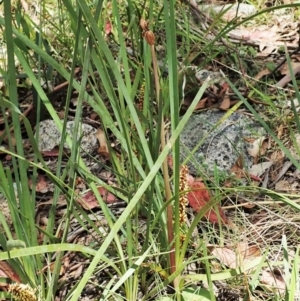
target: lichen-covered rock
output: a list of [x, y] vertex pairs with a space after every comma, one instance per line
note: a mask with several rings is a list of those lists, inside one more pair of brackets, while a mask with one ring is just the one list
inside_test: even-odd
[[[40, 122], [38, 145], [40, 151], [50, 151], [61, 144], [61, 135], [53, 120], [45, 120]], [[87, 124], [82, 124], [81, 132], [82, 138], [80, 141], [80, 146], [82, 150], [87, 153], [91, 153], [95, 151], [98, 147], [98, 143], [95, 134], [97, 130], [91, 126]], [[74, 121], [68, 121], [66, 128], [67, 132], [70, 137], [73, 137]], [[65, 148], [70, 149], [66, 142], [64, 145]]]
[[199, 69], [195, 74], [196, 79], [202, 84], [203, 83], [209, 78], [210, 78], [210, 84], [213, 83], [217, 83], [221, 84], [225, 82], [225, 81], [221, 73], [219, 72], [215, 72], [205, 69]]
[[184, 161], [197, 145], [202, 141], [201, 145], [197, 147], [196, 151], [190, 158], [188, 162], [189, 172], [194, 175], [198, 175], [204, 173], [212, 174], [215, 167], [220, 171], [229, 171], [237, 161], [240, 155], [243, 155], [244, 163], [244, 168], [250, 168], [253, 163], [253, 159], [248, 153], [247, 148], [251, 148], [251, 144], [247, 143], [245, 138], [258, 138], [264, 135], [265, 131], [259, 124], [243, 114], [235, 112], [230, 117], [226, 119], [218, 126], [214, 128], [219, 121], [226, 114], [223, 112], [210, 110], [199, 114], [193, 114], [190, 118], [182, 132], [180, 137], [181, 151], [181, 160]]

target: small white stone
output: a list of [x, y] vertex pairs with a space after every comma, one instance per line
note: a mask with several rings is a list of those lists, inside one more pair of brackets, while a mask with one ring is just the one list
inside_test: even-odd
[[242, 17], [244, 18], [252, 15], [256, 13], [257, 11], [255, 7], [253, 5], [249, 4], [239, 3], [235, 3], [237, 4], [214, 5], [216, 4], [205, 4], [199, 5], [203, 10], [214, 11], [215, 13], [219, 13], [226, 12], [225, 14], [229, 14], [230, 13], [234, 16], [238, 17]]

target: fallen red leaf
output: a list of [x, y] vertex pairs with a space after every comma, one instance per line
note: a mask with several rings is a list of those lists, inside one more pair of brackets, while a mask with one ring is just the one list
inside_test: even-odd
[[[195, 180], [194, 182], [190, 184], [190, 188], [191, 190], [187, 195], [189, 204], [197, 214], [211, 199], [211, 196], [208, 190], [204, 184], [203, 182]], [[221, 222], [225, 224], [228, 224], [228, 220], [225, 214], [219, 205], [215, 205], [217, 212], [213, 208], [206, 212], [204, 216], [212, 223], [217, 223]]]
[[117, 198], [111, 193], [106, 189], [103, 187], [98, 187], [98, 190], [103, 199], [106, 203], [113, 203], [117, 201]]
[[[35, 184], [36, 185], [35, 188], [36, 192], [45, 193], [47, 193], [49, 189], [49, 185], [46, 181], [44, 176], [43, 175], [39, 175], [37, 180]], [[28, 180], [30, 189], [32, 189], [33, 184], [31, 179]]]
[[[87, 193], [80, 198], [79, 197], [77, 201], [84, 209], [89, 210], [99, 207], [99, 204], [96, 197], [92, 191], [88, 191]], [[118, 199], [104, 187], [98, 187], [98, 190], [104, 202], [108, 204], [116, 202]]]
[[59, 151], [58, 147], [56, 147], [52, 150], [50, 151], [41, 151], [41, 153], [43, 156], [44, 157], [57, 157], [59, 155]]
[[[187, 173], [187, 183], [191, 191], [187, 193], [187, 196], [189, 204], [197, 214], [211, 199], [211, 196], [209, 191], [205, 185], [200, 178], [195, 178], [191, 175]], [[205, 217], [212, 223], [219, 223], [220, 221], [224, 224], [232, 225], [219, 205], [213, 206], [218, 210], [211, 209], [205, 213]], [[170, 169], [173, 169], [173, 160], [172, 156], [167, 156], [167, 162]]]

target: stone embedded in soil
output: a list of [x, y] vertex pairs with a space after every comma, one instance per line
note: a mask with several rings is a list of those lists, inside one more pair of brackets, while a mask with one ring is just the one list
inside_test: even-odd
[[250, 4], [240, 3], [233, 4], [231, 3], [227, 4], [223, 4], [217, 5], [213, 3], [209, 4], [206, 4], [201, 1], [198, 5], [199, 9], [202, 9], [202, 11], [209, 11], [207, 12], [213, 11], [214, 13], [221, 14], [222, 19], [229, 21], [237, 17], [244, 18], [248, 17], [256, 13], [258, 11], [257, 10], [254, 5]]
[[252, 138], [256, 139], [265, 135], [265, 130], [256, 122], [242, 113], [235, 112], [218, 126], [217, 128], [213, 129], [218, 122], [226, 113], [219, 111], [210, 110], [199, 114], [193, 114], [190, 118], [183, 130], [180, 137], [181, 151], [181, 161], [185, 160], [187, 156], [191, 153], [198, 143], [203, 139], [201, 146], [197, 148], [196, 152], [192, 156], [188, 162], [189, 172], [194, 175], [199, 175], [203, 173], [208, 174], [213, 174], [215, 166], [218, 171], [224, 171], [228, 172], [234, 166], [241, 154], [243, 157], [245, 170], [249, 169], [253, 164], [253, 159], [248, 153], [247, 149], [251, 148], [251, 144], [246, 142], [245, 138]]
[[[38, 143], [38, 147], [40, 151], [50, 151], [61, 144], [61, 136], [60, 132], [55, 124], [53, 120], [45, 120], [40, 122], [39, 136]], [[94, 152], [98, 147], [98, 143], [95, 134], [97, 130], [88, 124], [81, 124], [81, 132], [77, 137], [80, 141], [80, 146], [83, 151], [90, 154]], [[68, 121], [66, 126], [66, 130], [68, 134], [71, 138], [73, 137], [74, 121]], [[67, 143], [63, 143], [65, 148], [70, 149]]]
[[225, 82], [225, 81], [221, 73], [219, 72], [215, 72], [205, 69], [199, 69], [195, 74], [196, 79], [201, 83], [204, 83], [209, 77], [210, 79], [210, 84], [213, 83], [217, 83], [221, 84]]

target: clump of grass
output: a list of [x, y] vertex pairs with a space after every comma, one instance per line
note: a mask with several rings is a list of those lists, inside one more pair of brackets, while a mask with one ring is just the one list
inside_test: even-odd
[[[209, 300], [215, 300], [215, 296], [206, 289], [195, 289], [195, 283], [206, 281], [212, 293], [213, 282], [221, 279], [244, 281], [251, 295], [255, 290], [262, 266], [267, 264], [264, 256], [249, 279], [237, 268], [213, 274], [206, 237], [202, 232], [196, 245], [191, 246], [191, 240], [201, 218], [212, 205], [209, 204], [193, 219], [182, 240], [183, 192], [180, 188], [180, 147], [178, 137], [208, 85], [197, 87], [194, 100], [184, 115], [180, 116], [180, 107], [184, 93], [182, 73], [178, 72], [178, 40], [175, 7], [165, 0], [157, 9], [155, 2], [150, 1], [147, 11], [132, 1], [128, 1], [125, 16], [117, 1], [111, 1], [108, 12], [104, 2], [94, 3], [63, 1], [63, 5], [57, 7], [58, 22], [50, 22], [45, 15], [50, 8], [41, 3], [40, 23], [31, 23], [20, 9], [15, 16], [20, 16], [20, 22], [15, 24], [12, 17], [10, 0], [4, 0], [5, 19], [0, 17], [0, 24], [4, 27], [8, 53], [7, 67], [5, 75], [6, 95], [1, 95], [0, 101], [9, 148], [5, 152], [12, 156], [12, 170], [0, 164], [1, 191], [7, 200], [13, 224], [9, 226], [4, 217], [0, 215], [4, 232], [0, 234], [0, 241], [4, 251], [0, 256], [0, 260], [7, 260], [18, 276], [21, 283], [38, 290], [42, 300], [53, 300], [59, 290], [59, 274], [63, 257], [69, 250], [91, 258], [82, 278], [71, 288], [64, 299], [78, 300], [96, 270], [104, 272], [109, 270], [110, 280], [102, 290], [100, 299], [105, 300], [116, 297], [128, 300], [147, 300], [166, 292], [169, 285], [173, 286], [174, 294], [169, 297], [177, 300], [183, 295], [187, 297], [205, 297]], [[72, 150], [67, 168], [62, 169], [63, 147], [60, 148], [56, 174], [50, 171], [37, 147], [37, 139], [29, 122], [19, 109], [14, 56], [18, 59], [22, 70], [30, 80], [36, 92], [37, 129], [42, 108], [54, 120], [64, 137], [61, 145], [66, 141]], [[79, 153], [80, 134], [79, 130], [82, 117], [82, 109], [84, 102], [98, 115], [104, 130], [111, 133], [120, 143], [119, 153], [110, 147], [111, 165], [106, 167], [113, 170], [119, 188], [117, 192], [89, 171]], [[41, 71], [46, 63], [48, 70], [53, 71], [69, 82], [66, 94], [66, 112], [70, 106], [73, 91], [78, 92], [77, 107], [75, 117], [75, 135], [72, 140], [65, 134], [67, 115], [62, 123], [51, 101], [51, 95], [45, 93], [40, 84], [40, 79], [46, 75]], [[203, 53], [213, 53], [202, 64], [213, 60], [220, 51], [214, 52], [216, 42], [237, 25], [226, 26], [213, 41], [207, 42], [204, 35], [189, 26], [189, 16], [183, 13], [185, 23], [180, 23], [180, 52], [182, 56], [192, 53], [196, 43], [201, 44]], [[76, 202], [76, 176], [82, 176], [95, 195], [107, 222], [109, 232], [104, 236], [88, 215]], [[55, 188], [46, 229], [40, 229], [35, 223], [36, 194], [35, 185], [37, 177], [41, 171], [55, 184]], [[96, 250], [90, 247], [66, 243], [72, 216], [76, 217], [78, 223], [95, 230], [101, 239]], [[97, 189], [99, 185], [106, 187], [117, 194], [127, 205], [121, 216], [116, 216], [104, 202]], [[297, 168], [298, 163], [255, 110], [233, 85], [229, 83], [237, 96], [267, 130]], [[169, 73], [165, 76], [156, 61], [157, 51], [154, 40], [160, 27], [165, 33], [165, 63]], [[57, 238], [56, 210], [60, 194], [65, 194], [67, 205], [66, 213], [62, 219], [62, 236]], [[299, 210], [299, 206], [287, 196], [251, 187], [248, 194], [263, 193]], [[212, 187], [215, 192], [214, 204], [236, 193], [237, 189], [227, 190], [220, 187], [217, 178]], [[297, 260], [284, 256], [286, 266], [294, 268], [288, 277], [289, 283], [295, 288], [298, 275]], [[103, 30], [107, 26], [108, 16], [113, 28], [114, 39], [119, 43], [118, 47], [112, 52]], [[21, 140], [24, 128], [34, 150], [34, 161], [28, 160]], [[201, 262], [202, 270], [193, 275], [184, 273], [186, 266], [196, 260]], [[209, 225], [210, 233], [221, 245], [227, 237], [224, 230], [218, 231]], [[172, 152], [174, 165], [173, 178], [169, 179], [166, 157]], [[139, 228], [141, 213], [146, 219], [145, 233], [140, 234]], [[166, 139], [165, 120], [171, 120], [171, 137]], [[53, 36], [47, 37], [45, 27], [48, 23], [52, 25], [47, 29], [61, 38], [54, 41]], [[149, 21], [144, 27], [144, 37], [139, 25], [142, 16]], [[32, 168], [32, 190], [28, 185], [28, 168]], [[75, 79], [74, 71], [80, 65], [81, 77]], [[133, 59], [128, 53], [128, 44], [135, 51]], [[63, 56], [60, 60], [51, 54], [51, 49]], [[299, 132], [299, 123], [294, 106], [295, 122]], [[293, 81], [297, 97], [299, 93], [294, 76]], [[51, 266], [53, 252], [57, 252], [54, 264]], [[286, 292], [290, 301], [294, 296], [292, 292]], [[41, 231], [44, 235], [42, 241], [37, 239]], [[188, 255], [189, 247], [194, 251], [194, 255]], [[11, 121], [6, 116], [7, 110], [11, 113]], [[187, 65], [191, 64], [193, 59], [183, 61]], [[287, 241], [283, 241], [284, 248], [288, 249]], [[232, 272], [239, 278], [231, 279]], [[37, 73], [32, 72], [33, 65]]]

